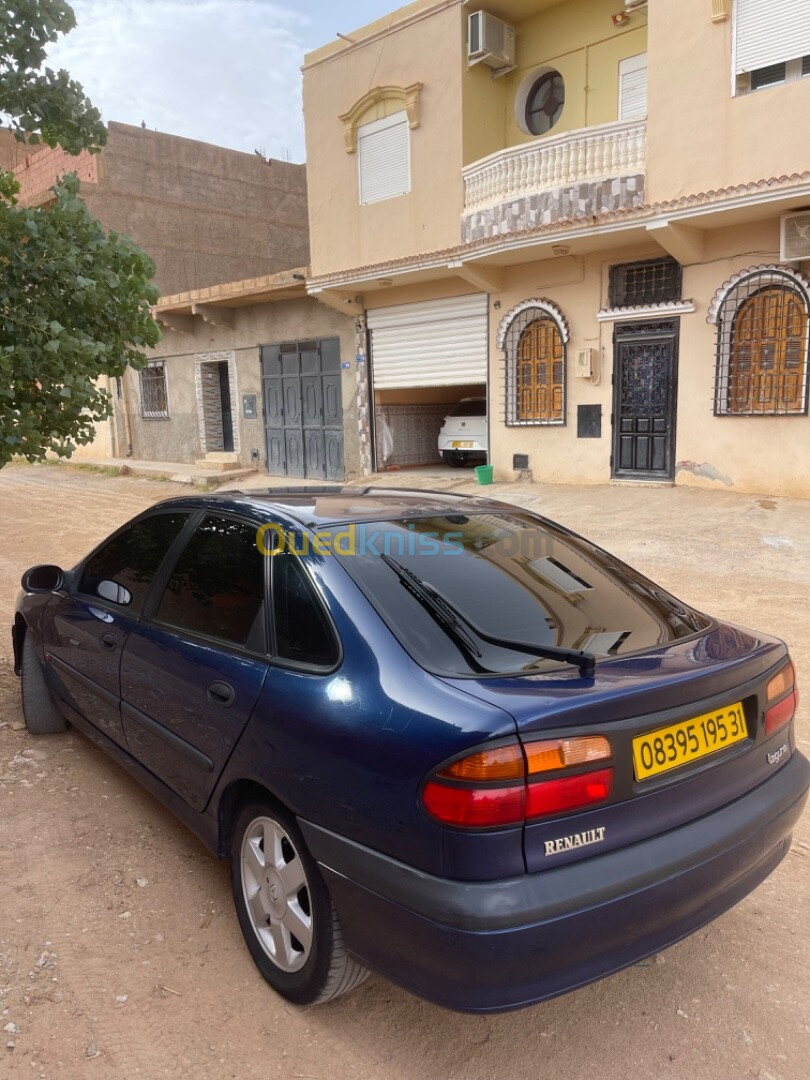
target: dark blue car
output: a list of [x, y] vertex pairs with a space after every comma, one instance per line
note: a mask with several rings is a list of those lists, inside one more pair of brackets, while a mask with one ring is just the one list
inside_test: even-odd
[[777, 639], [717, 621], [689, 607], [604, 551], [550, 521], [495, 501], [421, 492], [331, 488], [186, 497], [161, 503], [124, 526], [71, 571], [42, 565], [26, 572], [13, 627], [15, 668], [21, 676], [25, 720], [32, 734], [58, 732], [69, 722], [116, 758], [230, 865], [236, 908], [248, 948], [265, 979], [289, 1000], [303, 1004], [331, 999], [376, 970], [425, 998], [462, 1011], [493, 1011], [523, 1006], [607, 975], [682, 938], [733, 905], [761, 882], [783, 858], [807, 794], [810, 766], [794, 746], [795, 677], [786, 647]]

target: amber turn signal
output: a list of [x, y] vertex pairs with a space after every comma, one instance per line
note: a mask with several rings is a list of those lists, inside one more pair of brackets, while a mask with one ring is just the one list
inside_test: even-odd
[[768, 703], [776, 700], [792, 689], [795, 683], [795, 670], [791, 661], [789, 662], [768, 682], [766, 694]]
[[512, 779], [523, 779], [525, 775], [525, 764], [521, 748], [514, 744], [480, 751], [469, 755], [447, 766], [438, 773], [438, 777], [460, 780], [487, 780], [492, 781]]

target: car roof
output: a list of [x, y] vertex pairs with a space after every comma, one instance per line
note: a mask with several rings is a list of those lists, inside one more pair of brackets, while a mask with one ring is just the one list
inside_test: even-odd
[[157, 504], [162, 508], [228, 509], [238, 511], [262, 522], [275, 514], [288, 517], [307, 527], [333, 525], [352, 522], [392, 520], [406, 517], [515, 511], [516, 507], [496, 500], [461, 494], [426, 490], [372, 487], [328, 486], [281, 487], [243, 491], [236, 490], [172, 499]]

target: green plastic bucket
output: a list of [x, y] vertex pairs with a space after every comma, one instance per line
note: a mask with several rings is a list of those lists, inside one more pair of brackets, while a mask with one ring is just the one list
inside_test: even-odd
[[475, 467], [476, 478], [479, 485], [488, 485], [493, 483], [493, 477], [494, 467], [491, 465], [480, 465]]

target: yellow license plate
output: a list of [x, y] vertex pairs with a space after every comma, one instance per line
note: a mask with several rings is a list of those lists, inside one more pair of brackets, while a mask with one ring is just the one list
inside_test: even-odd
[[451, 442], [451, 448], [472, 448], [474, 442], [470, 441], [461, 441], [457, 440]]
[[731, 705], [679, 723], [657, 729], [633, 739], [633, 751], [635, 778], [641, 781], [710, 755], [747, 737], [747, 730], [741, 701]]

